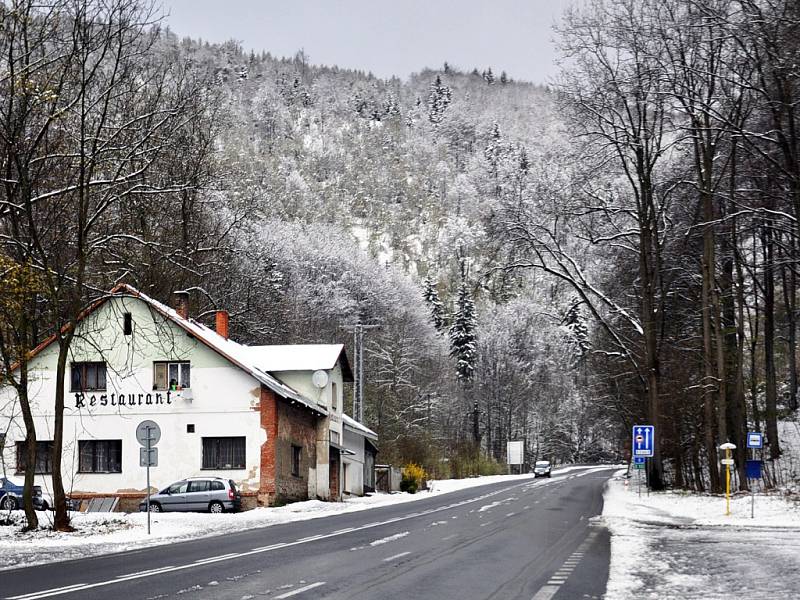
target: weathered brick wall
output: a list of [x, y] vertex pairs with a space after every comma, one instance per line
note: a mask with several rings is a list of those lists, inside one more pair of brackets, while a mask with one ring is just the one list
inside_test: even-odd
[[261, 445], [260, 468], [260, 483], [258, 493], [258, 504], [264, 506], [272, 504], [275, 500], [276, 488], [275, 468], [276, 464], [276, 444], [278, 436], [278, 401], [276, 395], [266, 387], [262, 386], [259, 406], [261, 426], [266, 432], [266, 441]]
[[[316, 433], [315, 418], [308, 409], [295, 407], [284, 401], [279, 401], [277, 405], [278, 429], [276, 445], [275, 476], [275, 502], [281, 503], [308, 499], [309, 469], [314, 467], [316, 462]], [[298, 446], [302, 448], [301, 453], [299, 476], [292, 475], [292, 446]]]

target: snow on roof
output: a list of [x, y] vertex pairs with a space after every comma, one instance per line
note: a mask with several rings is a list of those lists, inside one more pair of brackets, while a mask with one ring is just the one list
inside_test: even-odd
[[129, 295], [139, 298], [160, 313], [174, 322], [203, 343], [279, 395], [287, 399], [295, 401], [321, 414], [327, 415], [327, 410], [289, 386], [283, 383], [255, 364], [250, 352], [252, 348], [222, 337], [213, 330], [191, 319], [185, 319], [174, 309], [154, 299], [126, 284], [121, 284], [111, 292], [115, 295]]
[[329, 370], [334, 368], [344, 349], [344, 344], [315, 344], [313, 345], [278, 345], [252, 346], [247, 348], [253, 362], [261, 369], [268, 372], [285, 371], [304, 371]]
[[375, 441], [378, 439], [378, 435], [373, 431], [349, 416], [345, 414], [342, 414], [343, 423], [345, 427], [358, 434], [362, 435]]

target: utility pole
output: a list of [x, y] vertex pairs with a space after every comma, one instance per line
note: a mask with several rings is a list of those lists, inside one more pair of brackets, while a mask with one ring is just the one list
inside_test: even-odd
[[[355, 369], [354, 380], [353, 409], [353, 418], [360, 423], [363, 422], [364, 415], [363, 382], [363, 358], [364, 350], [363, 345], [364, 331], [379, 328], [379, 325], [365, 325], [359, 320], [352, 328], [354, 337], [354, 348], [353, 365]], [[349, 330], [351, 327], [343, 327], [341, 328]]]

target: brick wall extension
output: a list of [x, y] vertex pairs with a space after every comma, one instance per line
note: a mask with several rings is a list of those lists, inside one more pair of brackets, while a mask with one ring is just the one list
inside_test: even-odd
[[[308, 499], [309, 469], [316, 467], [316, 418], [307, 408], [284, 401], [279, 401], [277, 405], [278, 423], [278, 432], [276, 446], [275, 479], [275, 503], [283, 503]], [[298, 476], [292, 474], [292, 446], [301, 447], [300, 456], [300, 467]]]
[[260, 423], [266, 434], [266, 441], [262, 444], [260, 452], [260, 481], [258, 493], [258, 505], [265, 506], [274, 504], [276, 489], [275, 473], [276, 469], [276, 442], [278, 435], [278, 400], [274, 392], [262, 385], [261, 389], [259, 411], [260, 409]]

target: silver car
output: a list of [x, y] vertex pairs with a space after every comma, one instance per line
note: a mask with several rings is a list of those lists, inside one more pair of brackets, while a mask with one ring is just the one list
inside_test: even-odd
[[551, 478], [551, 463], [548, 461], [536, 461], [535, 465], [533, 470], [535, 478], [540, 476]]
[[[195, 511], [217, 513], [228, 511], [238, 511], [241, 507], [241, 495], [233, 481], [219, 477], [196, 477], [186, 479], [172, 484], [156, 494], [151, 495], [150, 504], [150, 512], [175, 511]], [[139, 511], [147, 511], [146, 500], [139, 503]]]

